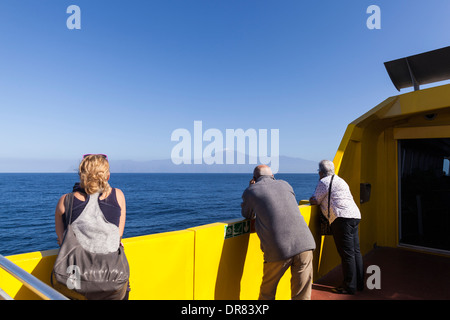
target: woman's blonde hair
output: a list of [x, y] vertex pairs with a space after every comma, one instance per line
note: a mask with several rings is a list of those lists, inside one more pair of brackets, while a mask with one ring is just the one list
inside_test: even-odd
[[108, 194], [111, 188], [108, 182], [109, 177], [110, 173], [108, 160], [102, 155], [94, 155], [87, 155], [81, 162], [79, 166], [80, 186], [82, 189], [83, 187], [87, 194], [93, 194], [99, 192]]

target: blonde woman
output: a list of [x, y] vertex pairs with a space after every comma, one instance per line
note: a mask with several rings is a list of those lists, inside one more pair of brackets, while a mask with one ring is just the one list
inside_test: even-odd
[[[73, 194], [73, 203], [71, 212], [66, 212], [65, 201], [67, 194], [63, 195], [59, 200], [55, 212], [55, 227], [58, 243], [61, 247], [64, 237], [64, 233], [69, 223], [71, 225], [81, 246], [90, 252], [97, 253], [105, 253], [117, 251], [123, 234], [125, 224], [126, 212], [125, 196], [120, 189], [111, 187], [108, 182], [110, 175], [109, 165], [107, 156], [102, 154], [89, 154], [84, 156], [79, 166], [79, 171], [80, 183], [74, 187]], [[66, 221], [69, 216], [71, 221]]]

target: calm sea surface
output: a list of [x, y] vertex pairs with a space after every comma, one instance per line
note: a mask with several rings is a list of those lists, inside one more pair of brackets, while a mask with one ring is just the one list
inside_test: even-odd
[[[111, 174], [110, 185], [121, 189], [125, 194], [127, 205], [127, 215], [124, 238], [177, 230], [241, 217], [240, 210], [241, 196], [252, 176], [247, 174], [142, 174], [117, 173]], [[9, 255], [57, 248], [56, 237], [54, 229], [54, 212], [58, 199], [64, 194], [72, 191], [72, 187], [78, 180], [78, 175], [74, 173], [0, 173], [0, 255]], [[279, 174], [274, 177], [290, 183], [295, 191], [297, 200], [309, 199], [319, 178], [317, 174]]]

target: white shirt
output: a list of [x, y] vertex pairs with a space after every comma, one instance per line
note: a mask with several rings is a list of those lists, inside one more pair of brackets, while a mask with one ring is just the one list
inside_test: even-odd
[[[344, 180], [336, 175], [334, 175], [331, 191], [330, 218], [329, 217], [330, 225], [337, 217], [361, 219], [361, 214], [354, 200], [348, 185]], [[332, 175], [330, 175], [323, 178], [319, 181], [313, 196], [317, 201], [320, 204], [321, 210], [325, 217], [328, 217], [328, 190]]]

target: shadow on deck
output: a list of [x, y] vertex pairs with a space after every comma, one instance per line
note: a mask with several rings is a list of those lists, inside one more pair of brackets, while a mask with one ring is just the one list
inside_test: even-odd
[[[364, 291], [358, 292], [354, 295], [335, 294], [330, 290], [334, 287], [339, 286], [342, 280], [342, 270], [340, 265], [323, 277], [313, 283], [312, 300], [450, 300], [450, 257], [418, 252], [400, 248], [377, 247], [363, 257], [364, 263], [364, 269], [366, 272], [368, 266], [372, 265], [376, 265], [380, 267], [380, 276], [381, 289], [374, 289], [370, 290], [365, 287]], [[372, 274], [365, 274], [365, 282], [366, 280]]]

